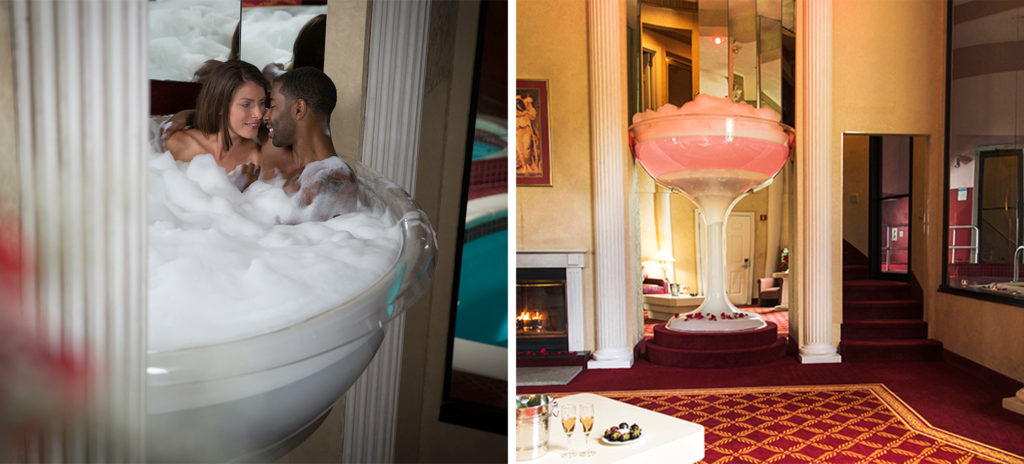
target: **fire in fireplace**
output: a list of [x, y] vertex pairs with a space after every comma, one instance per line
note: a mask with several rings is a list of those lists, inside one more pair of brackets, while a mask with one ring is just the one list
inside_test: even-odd
[[552, 351], [564, 351], [568, 349], [566, 288], [566, 274], [564, 269], [530, 268], [518, 268], [516, 290], [517, 294], [516, 341], [518, 351], [538, 351], [543, 348]]

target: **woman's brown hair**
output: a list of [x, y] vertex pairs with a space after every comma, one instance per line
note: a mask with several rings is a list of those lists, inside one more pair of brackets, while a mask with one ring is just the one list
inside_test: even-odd
[[203, 84], [197, 99], [197, 105], [194, 120], [194, 127], [205, 134], [213, 134], [219, 131], [222, 136], [225, 151], [231, 148], [229, 125], [230, 106], [234, 92], [246, 82], [253, 82], [262, 86], [266, 93], [269, 86], [264, 76], [254, 65], [238, 60], [230, 60], [216, 66], [208, 75], [204, 77]]

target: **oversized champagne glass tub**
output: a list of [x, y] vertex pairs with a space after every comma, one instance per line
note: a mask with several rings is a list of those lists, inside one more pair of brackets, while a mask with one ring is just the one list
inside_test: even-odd
[[685, 332], [727, 332], [759, 329], [767, 325], [758, 314], [738, 310], [728, 299], [725, 290], [725, 249], [724, 244], [725, 222], [731, 209], [745, 194], [769, 184], [788, 159], [791, 129], [780, 123], [780, 115], [769, 109], [756, 109], [748, 105], [706, 95], [698, 95], [695, 99], [679, 108], [668, 104], [655, 111], [645, 111], [634, 116], [634, 124], [630, 127], [635, 157], [655, 181], [691, 199], [703, 213], [708, 238], [707, 265], [704, 269], [705, 301], [696, 310], [672, 317], [666, 325], [669, 329]]
[[[359, 185], [358, 201], [374, 216], [356, 217], [354, 225], [335, 218], [332, 222], [308, 223], [302, 226], [268, 225], [268, 235], [251, 239], [253, 244], [270, 244], [259, 258], [243, 260], [236, 285], [222, 285], [225, 296], [255, 275], [273, 275], [270, 284], [254, 284], [259, 287], [277, 287], [284, 298], [267, 303], [268, 297], [245, 299], [253, 307], [230, 317], [221, 329], [246, 329], [222, 341], [208, 334], [216, 304], [197, 312], [181, 304], [158, 312], [154, 308], [161, 301], [150, 301], [150, 348], [147, 361], [147, 459], [151, 461], [270, 461], [300, 442], [323, 420], [334, 402], [353, 384], [369, 363], [384, 338], [385, 324], [408, 308], [427, 288], [434, 272], [436, 248], [434, 233], [425, 215], [402, 188], [357, 163], [351, 163]], [[308, 235], [313, 246], [341, 246], [336, 243], [368, 235], [367, 244], [342, 253], [357, 272], [315, 272], [310, 275], [322, 277], [321, 285], [302, 287], [287, 281], [302, 270], [300, 265], [274, 270], [279, 263], [287, 263], [304, 248], [296, 246]], [[206, 257], [193, 267], [181, 257], [190, 251], [177, 246], [169, 252], [151, 251], [151, 261], [165, 261], [166, 266], [152, 271], [150, 297], [189, 298], [166, 292], [160, 287], [176, 277], [163, 269], [177, 266], [198, 272], [210, 261], [226, 260]], [[167, 194], [180, 195], [186, 189], [184, 172], [191, 174], [201, 166], [177, 167], [167, 155], [152, 162], [162, 168], [152, 175], [151, 194], [160, 177], [179, 176]], [[320, 289], [327, 290], [361, 278], [366, 280], [348, 296], [310, 309], [306, 298]], [[368, 260], [365, 252], [381, 229], [392, 239], [374, 271], [361, 270]], [[255, 314], [260, 305], [276, 311], [299, 300], [301, 308], [287, 307], [280, 326], [265, 326], [267, 315]], [[170, 338], [165, 333], [187, 313], [186, 329]], [[227, 200], [197, 202], [199, 206], [243, 201], [236, 189]], [[150, 231], [150, 242], [162, 241], [160, 222], [153, 220]], [[222, 235], [197, 226], [178, 235]], [[248, 237], [247, 228], [224, 244], [225, 248]], [[285, 228], [299, 228], [307, 234], [284, 235]], [[220, 181], [229, 192], [232, 188], [221, 171]], [[330, 248], [314, 248], [309, 254], [329, 253]], [[255, 220], [237, 222], [256, 230]], [[208, 294], [201, 281], [190, 285]], [[384, 230], [374, 225], [378, 220], [389, 225]], [[190, 195], [202, 195], [197, 186]], [[243, 249], [256, 247], [244, 241]], [[245, 298], [258, 288], [235, 298]], [[210, 178], [197, 177], [210, 184]]]

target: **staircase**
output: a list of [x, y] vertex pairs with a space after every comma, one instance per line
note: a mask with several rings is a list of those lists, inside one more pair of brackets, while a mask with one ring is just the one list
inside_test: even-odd
[[927, 338], [927, 323], [923, 321], [923, 305], [920, 295], [910, 283], [885, 280], [870, 280], [867, 258], [848, 242], [843, 241], [843, 319], [839, 349], [843, 362], [916, 361], [939, 361], [942, 355], [942, 343], [936, 340]]

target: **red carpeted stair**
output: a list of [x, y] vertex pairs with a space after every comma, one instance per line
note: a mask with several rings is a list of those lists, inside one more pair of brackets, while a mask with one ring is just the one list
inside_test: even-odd
[[843, 258], [843, 319], [839, 349], [844, 361], [939, 361], [942, 355], [942, 345], [939, 341], [927, 338], [927, 323], [923, 321], [923, 306], [920, 294], [911, 283], [883, 280], [869, 280], [868, 259], [851, 245], [844, 241]]

